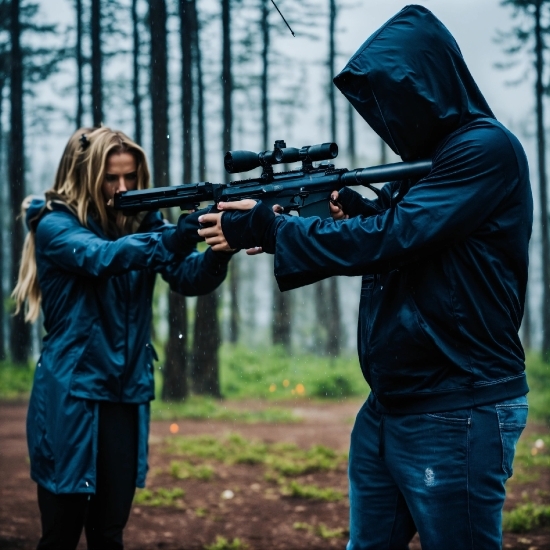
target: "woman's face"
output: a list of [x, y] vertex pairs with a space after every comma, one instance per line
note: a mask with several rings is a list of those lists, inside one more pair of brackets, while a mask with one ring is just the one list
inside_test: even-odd
[[115, 194], [121, 192], [131, 190], [135, 190], [137, 186], [137, 164], [134, 156], [126, 151], [121, 153], [113, 153], [107, 157], [105, 176], [102, 186], [102, 193], [108, 205], [112, 205], [112, 200]]

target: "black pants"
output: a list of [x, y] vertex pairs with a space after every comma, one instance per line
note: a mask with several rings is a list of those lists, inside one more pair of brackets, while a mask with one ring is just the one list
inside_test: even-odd
[[96, 495], [78, 494], [55, 494], [38, 485], [38, 502], [41, 515], [42, 535], [37, 550], [74, 550], [77, 546], [84, 526], [89, 550], [119, 550], [123, 548], [123, 531], [128, 519], [134, 494], [137, 469], [137, 405], [102, 402], [99, 407], [99, 418]]

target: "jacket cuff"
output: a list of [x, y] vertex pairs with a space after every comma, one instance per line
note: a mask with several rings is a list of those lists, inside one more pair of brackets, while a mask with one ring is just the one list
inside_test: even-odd
[[215, 252], [209, 247], [204, 253], [204, 257], [205, 267], [216, 275], [224, 273], [227, 269], [227, 265], [233, 256], [237, 251], [233, 252]]

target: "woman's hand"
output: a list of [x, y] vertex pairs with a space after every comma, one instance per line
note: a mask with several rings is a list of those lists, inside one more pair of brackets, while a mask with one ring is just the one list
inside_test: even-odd
[[[198, 234], [205, 239], [206, 243], [211, 246], [214, 251], [226, 252], [235, 251], [229, 245], [223, 233], [221, 222], [221, 218], [224, 211], [231, 210], [239, 210], [243, 211], [252, 209], [256, 205], [256, 201], [249, 199], [231, 202], [221, 202], [217, 204], [217, 209], [221, 212], [217, 213], [210, 213], [200, 216], [198, 221], [207, 227], [198, 230]], [[252, 250], [251, 255], [259, 253], [257, 248]]]
[[336, 190], [331, 194], [331, 198], [329, 202], [329, 206], [331, 217], [335, 220], [349, 219], [349, 215], [345, 214], [342, 208], [342, 206], [338, 201], [339, 194]]

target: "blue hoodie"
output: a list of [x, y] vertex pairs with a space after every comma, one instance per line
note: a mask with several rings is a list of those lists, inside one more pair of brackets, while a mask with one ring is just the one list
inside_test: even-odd
[[160, 273], [174, 291], [187, 295], [205, 294], [215, 289], [225, 279], [227, 262], [209, 249], [202, 254], [190, 249], [186, 255], [176, 256], [165, 248], [161, 235], [174, 227], [164, 223], [158, 213], [150, 213], [141, 224], [139, 232], [113, 240], [107, 238], [97, 223], [90, 219], [87, 228], [82, 226], [75, 215], [63, 205], [51, 203], [52, 210], [46, 208], [43, 200], [32, 200], [27, 216], [27, 224], [35, 233], [37, 270], [42, 296], [45, 336], [36, 369], [27, 418], [27, 433], [32, 479], [53, 493], [94, 493], [96, 484], [95, 468], [97, 447], [98, 402], [103, 401], [139, 404], [138, 470], [136, 485], [143, 486], [147, 469], [147, 446], [149, 419], [149, 403], [154, 397], [153, 361], [158, 359], [150, 340], [153, 290], [156, 274]]
[[528, 246], [532, 225], [532, 200], [527, 161], [519, 141], [493, 115], [466, 66], [456, 42], [441, 22], [427, 9], [414, 5], [406, 7], [378, 30], [360, 48], [333, 81], [361, 115], [403, 160], [431, 158], [434, 165], [429, 175], [417, 181], [387, 183], [379, 200], [380, 214], [338, 221], [291, 217], [278, 227], [274, 271], [282, 291], [335, 275], [363, 275], [358, 328], [358, 349], [362, 371], [382, 410], [392, 413], [418, 413], [462, 409], [523, 395], [528, 391], [524, 369], [524, 355], [518, 333], [523, 313], [528, 267]]

